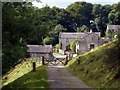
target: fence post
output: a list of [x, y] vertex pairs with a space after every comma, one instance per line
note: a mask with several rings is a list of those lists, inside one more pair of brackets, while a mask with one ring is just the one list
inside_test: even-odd
[[44, 58], [44, 56], [42, 56], [42, 65], [45, 65]]
[[66, 57], [65, 65], [67, 65], [68, 61], [68, 54]]
[[35, 62], [31, 63], [33, 64], [33, 71], [36, 71], [36, 63]]

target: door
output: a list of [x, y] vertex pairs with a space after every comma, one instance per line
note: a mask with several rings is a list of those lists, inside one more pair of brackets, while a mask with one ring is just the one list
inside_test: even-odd
[[69, 51], [70, 50], [70, 46], [68, 46], [70, 45], [66, 46], [66, 51]]
[[90, 50], [94, 48], [95, 48], [95, 44], [90, 44]]

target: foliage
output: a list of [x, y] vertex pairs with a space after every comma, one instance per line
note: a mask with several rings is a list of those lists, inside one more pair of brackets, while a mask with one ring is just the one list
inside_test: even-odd
[[116, 3], [118, 4], [113, 4], [112, 8], [113, 6], [113, 8], [109, 14], [108, 19], [109, 19], [109, 23], [112, 24], [120, 25], [120, 8], [119, 10], [120, 6], [120, 2]]
[[[2, 13], [2, 17], [3, 15], [2, 19], [3, 23], [2, 21], [3, 28], [2, 26], [3, 31], [2, 38], [3, 36], [2, 45], [3, 49], [2, 56], [3, 57], [2, 60], [2, 64], [3, 70], [2, 68], [3, 72], [2, 71], [3, 75], [5, 73], [12, 67], [21, 59], [26, 57], [26, 54], [27, 50], [26, 46], [27, 40], [28, 42], [30, 37], [31, 39], [31, 34], [33, 31], [34, 25], [33, 27], [32, 19], [30, 19], [31, 17], [31, 13], [33, 9], [34, 8], [30, 7], [28, 7], [29, 4], [29, 6], [32, 4], [30, 3], [21, 3], [23, 2], [19, 3], [16, 2], [12, 3], [4, 2], [3, 4]], [[29, 18], [26, 18], [27, 17]], [[29, 23], [30, 22], [32, 23]]]
[[70, 43], [70, 48], [72, 52], [77, 52], [75, 51], [76, 47], [76, 43], [80, 40], [77, 39], [73, 41]]
[[52, 37], [46, 37], [43, 41], [44, 46], [45, 45], [49, 45], [54, 43], [54, 38]]
[[[53, 30], [49, 32], [49, 40], [47, 41], [46, 38], [48, 38], [48, 37], [45, 38], [43, 42], [46, 40], [46, 44], [47, 44], [47, 42], [48, 42], [48, 44], [52, 44], [52, 45], [55, 45], [56, 44], [59, 43], [59, 34], [60, 32], [65, 32], [66, 30], [62, 25], [59, 24], [55, 26], [55, 28]], [[51, 40], [51, 41], [50, 41]], [[49, 41], [50, 41], [50, 42]], [[44, 44], [45, 44], [45, 43]]]
[[79, 28], [77, 28], [77, 32], [89, 32], [89, 28], [85, 25], [81, 25], [83, 26]]
[[60, 48], [60, 45], [58, 44], [56, 44], [55, 48], [55, 52], [58, 53]]
[[91, 22], [89, 22], [92, 18], [92, 7], [93, 7], [91, 3], [81, 2], [76, 2], [72, 4], [67, 7], [66, 10], [70, 13], [73, 18], [74, 16], [74, 20], [76, 24], [76, 27], [81, 27], [79, 26], [85, 25], [89, 26], [89, 23]]
[[106, 32], [106, 36], [108, 37], [112, 37], [112, 32], [111, 31], [107, 29]]
[[93, 7], [93, 9], [92, 13], [94, 17], [94, 22], [96, 26], [98, 32], [99, 31], [103, 34], [100, 36], [105, 36], [106, 26], [106, 25], [109, 21], [108, 18], [108, 14], [109, 14], [111, 10], [111, 6], [109, 5], [105, 5], [103, 6], [99, 4], [95, 4]]

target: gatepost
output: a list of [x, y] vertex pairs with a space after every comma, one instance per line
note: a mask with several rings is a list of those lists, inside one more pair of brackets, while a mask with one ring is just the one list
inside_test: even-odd
[[68, 61], [68, 54], [66, 57], [65, 65], [67, 65]]
[[45, 65], [44, 56], [42, 56], [42, 65]]

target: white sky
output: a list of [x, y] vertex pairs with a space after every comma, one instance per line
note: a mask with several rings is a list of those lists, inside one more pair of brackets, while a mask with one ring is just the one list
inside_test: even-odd
[[37, 3], [36, 1], [32, 2], [34, 7], [35, 6], [36, 6], [40, 8], [47, 5], [51, 7], [55, 6], [61, 8], [65, 8], [72, 3], [76, 2], [77, 1], [84, 1], [89, 2], [95, 4], [95, 3], [98, 4], [104, 4], [102, 5], [106, 4], [110, 4], [117, 3], [120, 1], [118, 0], [59, 0], [61, 1], [55, 0], [41, 0], [42, 3]]

